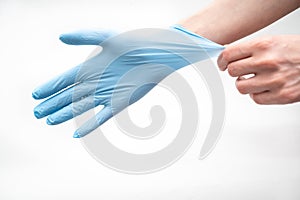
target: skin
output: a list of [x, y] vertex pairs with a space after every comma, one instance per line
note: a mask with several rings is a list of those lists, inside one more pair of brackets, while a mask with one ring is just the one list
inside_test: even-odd
[[[257, 104], [286, 104], [300, 101], [300, 35], [285, 35], [283, 36], [272, 36], [260, 38], [251, 41], [229, 46], [224, 50], [218, 59], [218, 64], [221, 70], [227, 70], [231, 77], [237, 77], [236, 84], [238, 91], [242, 94], [250, 94], [250, 96]], [[255, 74], [250, 78], [244, 78], [243, 75]]]
[[[211, 40], [224, 45], [227, 44], [225, 49], [220, 55], [218, 59], [219, 68], [223, 71], [227, 70], [230, 76], [237, 78], [236, 82], [236, 86], [239, 92], [243, 94], [249, 94], [254, 101], [259, 104], [286, 104], [300, 101], [300, 35], [294, 35], [270, 36], [258, 38], [251, 41], [235, 44], [229, 44], [263, 28], [300, 7], [300, 0], [251, 0], [247, 1], [233, 0], [215, 0], [211, 5], [195, 14], [191, 17], [178, 23], [188, 29]], [[253, 75], [249, 78], [245, 78], [244, 75]]]

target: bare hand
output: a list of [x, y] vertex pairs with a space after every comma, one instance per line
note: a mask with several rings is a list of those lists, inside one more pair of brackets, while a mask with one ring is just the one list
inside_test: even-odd
[[[229, 74], [233, 77], [238, 77], [236, 81], [236, 86], [240, 93], [245, 94], [250, 94], [250, 96], [257, 104], [286, 104], [300, 101], [300, 35], [283, 35], [281, 36], [272, 36], [261, 38], [240, 44], [230, 45], [222, 52], [218, 59], [219, 68], [223, 71], [227, 69]], [[242, 76], [253, 74], [252, 78], [246, 78]]]

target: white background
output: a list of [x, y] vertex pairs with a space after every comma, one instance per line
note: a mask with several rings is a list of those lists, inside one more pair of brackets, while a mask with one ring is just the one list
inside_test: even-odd
[[[40, 120], [35, 119], [32, 111], [37, 102], [31, 98], [31, 93], [34, 88], [50, 78], [83, 61], [94, 47], [80, 47], [64, 45], [58, 39], [59, 34], [83, 28], [107, 28], [123, 30], [144, 27], [167, 27], [188, 16], [207, 5], [211, 1], [189, 0], [182, 1], [169, 0], [153, 1], [135, 0], [68, 1], [0, 0], [0, 50], [1, 70], [0, 89], [1, 93], [0, 160], [0, 199], [97, 199], [118, 200], [129, 199], [133, 200], [150, 199], [174, 200], [219, 199], [273, 199], [300, 199], [300, 125], [299, 120], [300, 104], [280, 106], [260, 106], [253, 103], [248, 96], [242, 96], [235, 89], [234, 80], [225, 73], [221, 73], [227, 98], [227, 117], [222, 137], [212, 154], [202, 162], [197, 159], [207, 128], [210, 114], [209, 99], [202, 80], [194, 75], [192, 68], [186, 68], [180, 72], [193, 83], [193, 88], [198, 97], [200, 114], [199, 136], [192, 147], [182, 159], [167, 169], [154, 174], [136, 176], [118, 173], [103, 166], [93, 159], [84, 149], [79, 140], [71, 138], [75, 127], [72, 121], [56, 126], [47, 126], [44, 119]], [[178, 105], [166, 91], [161, 91], [158, 87], [131, 109], [132, 118], [141, 124], [149, 124], [148, 109], [152, 102], [171, 102], [166, 110], [168, 116], [172, 116], [169, 123], [178, 125]], [[300, 9], [267, 28], [250, 37], [270, 34], [300, 34]], [[117, 132], [112, 119], [103, 127], [108, 135]], [[121, 140], [116, 137], [111, 137], [118, 145], [122, 145]], [[159, 92], [163, 95], [161, 101], [156, 97]], [[140, 148], [133, 149], [127, 151], [138, 151]], [[169, 129], [166, 133], [172, 133]]]

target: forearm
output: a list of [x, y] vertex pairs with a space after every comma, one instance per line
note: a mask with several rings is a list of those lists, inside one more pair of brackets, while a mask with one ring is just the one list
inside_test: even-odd
[[296, 9], [300, 6], [300, 0], [225, 0], [215, 0], [212, 4], [197, 13], [189, 18], [178, 23], [189, 30], [220, 44], [227, 44], [235, 41], [261, 29], [265, 27], [284, 16]]

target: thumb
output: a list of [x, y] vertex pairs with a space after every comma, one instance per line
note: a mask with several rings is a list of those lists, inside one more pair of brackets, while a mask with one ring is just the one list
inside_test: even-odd
[[59, 38], [63, 43], [73, 45], [99, 45], [104, 41], [109, 38], [117, 34], [117, 33], [111, 30], [96, 30], [98, 31], [92, 30], [79, 30], [81, 31], [77, 31], [69, 33], [65, 33], [60, 35]]

